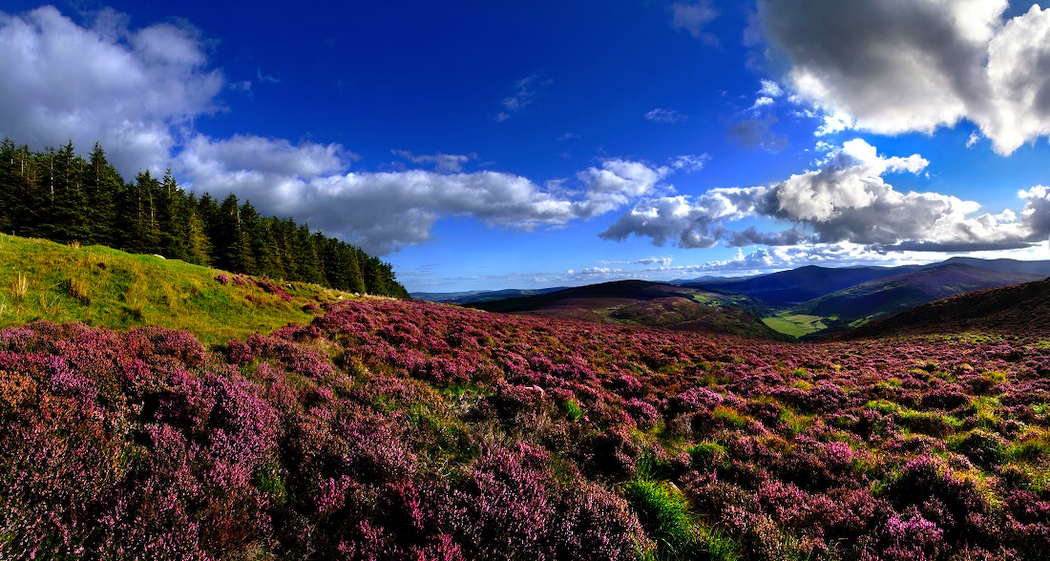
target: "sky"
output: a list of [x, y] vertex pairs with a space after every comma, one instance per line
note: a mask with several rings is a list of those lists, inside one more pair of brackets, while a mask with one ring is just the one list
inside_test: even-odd
[[98, 141], [127, 180], [143, 169], [173, 172], [182, 188], [223, 198], [232, 192], [265, 214], [291, 218], [382, 256], [412, 293], [578, 285], [627, 278], [658, 280], [765, 273], [804, 265], [847, 266], [934, 262], [956, 255], [1050, 260], [1050, 11], [1031, 3], [994, 0], [785, 0], [669, 2], [630, 0], [531, 1], [242, 3], [72, 0], [48, 5], [7, 0], [0, 10], [0, 135], [37, 150], [71, 141], [83, 155]]

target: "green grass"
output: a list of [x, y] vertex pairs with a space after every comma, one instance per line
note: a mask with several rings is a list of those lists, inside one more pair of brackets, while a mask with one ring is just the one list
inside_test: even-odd
[[823, 317], [810, 315], [792, 314], [789, 312], [782, 312], [773, 316], [763, 318], [762, 320], [767, 326], [776, 331], [796, 337], [800, 337], [823, 329], [827, 327]]
[[695, 546], [699, 537], [695, 516], [691, 511], [687, 499], [679, 489], [669, 482], [662, 482], [645, 479], [635, 479], [627, 484], [624, 489], [624, 495], [636, 513], [644, 529], [656, 543], [658, 548], [658, 559], [684, 559]]
[[293, 297], [287, 302], [249, 282], [240, 287], [233, 282], [224, 285], [215, 279], [222, 271], [147, 255], [134, 255], [99, 246], [76, 248], [47, 241], [0, 234], [0, 328], [46, 319], [58, 323], [78, 321], [90, 325], [117, 329], [150, 326], [189, 330], [207, 345], [222, 344], [232, 338], [242, 338], [253, 332], [265, 333], [294, 322], [309, 322], [315, 314], [302, 309], [305, 304], [335, 301], [350, 295], [307, 283], [276, 283]]

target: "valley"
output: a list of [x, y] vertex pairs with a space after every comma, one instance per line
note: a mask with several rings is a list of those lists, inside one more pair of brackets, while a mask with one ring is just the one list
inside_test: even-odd
[[623, 281], [572, 288], [551, 288], [524, 295], [521, 291], [481, 292], [444, 297], [439, 294], [416, 294], [424, 300], [447, 301], [490, 311], [527, 314], [625, 325], [659, 327], [687, 331], [710, 332], [778, 338], [811, 338], [847, 331], [916, 306], [961, 293], [1033, 281], [1050, 276], [1050, 262], [970, 259], [955, 258], [930, 265], [871, 268], [830, 268], [813, 266], [742, 279], [710, 279], [669, 284], [644, 281]]

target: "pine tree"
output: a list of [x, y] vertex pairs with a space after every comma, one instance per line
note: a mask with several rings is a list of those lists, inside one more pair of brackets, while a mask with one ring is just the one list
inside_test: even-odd
[[117, 245], [117, 215], [116, 202], [122, 189], [123, 179], [113, 166], [106, 159], [104, 150], [97, 142], [93, 148], [85, 175], [86, 195], [86, 213], [87, 231], [84, 242], [88, 244], [98, 244], [112, 246]]
[[50, 183], [51, 217], [50, 224], [44, 230], [48, 239], [62, 242], [85, 241], [89, 235], [87, 209], [87, 201], [84, 180], [87, 164], [83, 159], [75, 154], [73, 145], [71, 141], [52, 155], [50, 166]]
[[6, 138], [0, 144], [0, 232], [10, 234], [14, 231], [14, 225], [12, 213], [14, 203], [17, 199], [17, 194], [14, 190], [17, 183], [16, 179], [15, 166], [17, 149], [12, 139]]

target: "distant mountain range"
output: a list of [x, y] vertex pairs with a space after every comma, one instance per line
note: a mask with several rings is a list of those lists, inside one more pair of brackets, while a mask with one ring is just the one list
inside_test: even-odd
[[469, 303], [469, 307], [500, 313], [523, 313], [561, 319], [571, 319], [619, 325], [657, 327], [680, 331], [709, 332], [772, 338], [784, 338], [782, 334], [776, 332], [757, 319], [769, 311], [762, 303], [748, 296], [720, 294], [691, 288], [636, 280], [626, 280], [572, 288], [546, 294], [495, 301]]
[[518, 313], [628, 325], [634, 325], [703, 332], [717, 332], [766, 337], [811, 337], [846, 331], [932, 301], [962, 293], [1035, 281], [1050, 276], [1050, 261], [986, 260], [971, 258], [955, 258], [928, 265], [838, 268], [812, 266], [746, 278], [709, 278], [676, 281], [672, 284], [637, 281], [621, 281], [571, 288], [412, 294], [414, 298], [469, 306], [495, 312]]
[[545, 294], [566, 289], [568, 287], [551, 287], [553, 288], [529, 289], [508, 289], [492, 291], [471, 291], [444, 293], [418, 292], [409, 294], [414, 299], [438, 303], [463, 304], [504, 300], [510, 298], [515, 298]]

